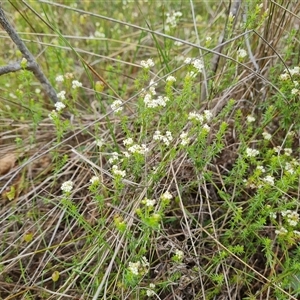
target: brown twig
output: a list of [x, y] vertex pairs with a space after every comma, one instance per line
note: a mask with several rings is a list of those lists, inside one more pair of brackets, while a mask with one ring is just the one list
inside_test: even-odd
[[[34, 57], [17, 33], [16, 31], [8, 21], [3, 10], [0, 5], [0, 23], [12, 40], [16, 45], [27, 61], [26, 69], [32, 72], [41, 84], [45, 92], [54, 103], [58, 102], [58, 100], [56, 92], [49, 81], [40, 68]], [[15, 62], [4, 66], [0, 68], [0, 76], [9, 73], [18, 71], [22, 68], [20, 62]]]

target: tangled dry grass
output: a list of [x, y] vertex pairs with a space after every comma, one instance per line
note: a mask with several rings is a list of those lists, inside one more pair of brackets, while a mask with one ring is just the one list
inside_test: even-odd
[[[171, 152], [180, 142], [175, 140], [172, 148], [162, 155], [156, 152], [150, 156], [138, 175], [130, 174], [123, 182], [123, 189], [116, 194], [115, 181], [110, 170], [107, 153], [99, 151], [94, 136], [100, 136], [108, 144], [123, 148], [124, 132], [118, 126], [121, 117], [110, 113], [102, 114], [100, 109], [87, 109], [85, 93], [93, 93], [86, 89], [79, 96], [75, 115], [63, 117], [71, 122], [71, 126], [61, 140], [57, 140], [56, 128], [47, 116], [49, 104], [45, 104], [43, 115], [32, 137], [32, 121], [5, 117], [4, 105], [0, 105], [1, 110], [0, 157], [0, 233], [1, 239], [0, 258], [0, 299], [140, 299], [137, 291], [124, 286], [121, 266], [126, 267], [133, 249], [129, 247], [131, 239], [141, 240], [136, 245], [135, 252], [144, 251], [151, 264], [147, 280], [162, 283], [156, 299], [275, 299], [274, 290], [279, 290], [289, 299], [296, 299], [290, 291], [282, 289], [279, 281], [272, 282], [273, 274], [281, 274], [285, 256], [278, 244], [274, 244], [274, 265], [269, 265], [263, 247], [259, 243], [258, 232], [252, 236], [252, 245], [244, 245], [249, 254], [247, 262], [240, 257], [237, 249], [229, 249], [228, 245], [240, 245], [245, 241], [242, 234], [234, 236], [225, 235], [232, 226], [237, 213], [236, 208], [249, 209], [249, 200], [254, 192], [249, 188], [240, 188], [236, 181], [228, 182], [228, 178], [232, 180], [239, 154], [240, 134], [245, 128], [243, 121], [247, 115], [251, 114], [262, 120], [273, 96], [279, 94], [286, 98], [273, 81], [278, 74], [277, 66], [286, 67], [299, 62], [299, 41], [293, 41], [294, 46], [287, 45], [286, 38], [291, 31], [299, 32], [300, 4], [295, 1], [265, 1], [263, 6], [268, 6], [269, 14], [263, 26], [244, 35], [251, 45], [251, 54], [248, 62], [239, 65], [233, 71], [228, 55], [233, 37], [227, 36], [227, 28], [219, 35], [224, 46], [215, 49], [224, 56], [212, 56], [211, 67], [205, 84], [213, 86], [198, 110], [209, 108], [219, 120], [211, 126], [206, 151], [200, 153], [206, 158], [198, 158], [197, 164], [183, 151]], [[159, 231], [149, 231], [146, 241], [142, 222], [137, 218], [136, 211], [150, 190], [153, 199], [158, 199], [164, 191], [169, 191], [175, 199], [166, 211]], [[281, 122], [283, 116], [276, 107], [268, 123], [256, 124], [274, 134], [273, 142], [282, 141], [288, 132]], [[221, 138], [222, 149], [209, 159], [222, 122], [229, 124], [225, 134]], [[62, 203], [61, 184], [71, 179], [75, 187], [71, 193], [71, 202]], [[237, 35], [245, 14], [245, 6], [241, 6], [236, 13], [232, 31]], [[132, 129], [138, 114], [134, 100], [127, 103], [128, 124], [132, 123]], [[90, 178], [95, 175], [99, 176], [101, 183], [97, 197], [89, 190]], [[181, 263], [174, 263], [172, 257], [174, 249], [183, 249], [186, 255]], [[275, 240], [274, 229], [267, 223], [260, 235]], [[163, 161], [163, 176], [149, 176], [149, 171]], [[126, 223], [126, 233], [122, 232], [114, 226], [119, 217]], [[294, 136], [293, 145], [295, 152], [299, 145], [299, 132]], [[288, 62], [282, 59], [284, 51], [292, 51]], [[89, 82], [87, 74], [82, 72], [81, 82]], [[237, 111], [240, 112], [241, 127], [237, 128]], [[122, 71], [127, 76], [136, 76], [134, 72], [128, 75], [124, 65]], [[154, 149], [156, 145], [154, 141], [149, 141], [150, 148]], [[288, 192], [298, 195], [298, 189], [292, 189]], [[228, 7], [224, 1], [220, 1], [220, 12], [222, 6]], [[18, 108], [20, 104], [10, 103], [11, 107]], [[296, 250], [296, 245], [289, 248], [291, 252]], [[237, 99], [231, 106], [229, 99]], [[22, 140], [21, 144], [16, 144], [16, 139]], [[141, 288], [147, 287], [141, 280]], [[291, 120], [290, 125], [299, 120]], [[122, 49], [117, 53], [122, 56]], [[232, 195], [231, 200], [225, 195]]]

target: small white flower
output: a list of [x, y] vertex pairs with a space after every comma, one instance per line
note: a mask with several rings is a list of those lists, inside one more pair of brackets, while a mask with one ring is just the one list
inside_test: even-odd
[[206, 42], [209, 42], [213, 39], [209, 36], [207, 37], [206, 38]]
[[24, 57], [23, 57], [20, 63], [20, 64], [22, 68], [26, 68], [27, 66], [27, 62], [28, 62], [26, 58]]
[[155, 295], [155, 292], [153, 290], [147, 289], [146, 294], [148, 297], [151, 297]]
[[282, 150], [281, 146], [276, 146], [272, 149], [278, 154], [280, 154], [281, 150]]
[[295, 171], [292, 164], [288, 162], [286, 162], [285, 167], [285, 169], [288, 173], [293, 174], [295, 173]]
[[287, 222], [290, 226], [294, 227], [297, 226], [298, 222], [296, 220], [288, 219]]
[[55, 78], [56, 82], [63, 82], [64, 80], [64, 76], [63, 75], [59, 75]]
[[179, 143], [183, 146], [187, 145], [188, 143], [189, 145], [190, 139], [189, 137], [188, 139], [188, 134], [186, 132], [182, 132], [180, 136], [181, 140], [181, 143]]
[[247, 56], [247, 54], [246, 50], [242, 49], [238, 49], [237, 54], [237, 55], [239, 58], [243, 58]]
[[73, 183], [70, 179], [69, 181], [64, 182], [61, 187], [61, 190], [66, 193], [71, 192], [73, 188]]
[[186, 58], [184, 61], [185, 64], [190, 64], [192, 60], [191, 58]]
[[123, 102], [120, 100], [115, 100], [111, 105], [112, 110], [116, 113], [122, 111], [123, 109], [123, 105], [122, 107]]
[[149, 68], [154, 66], [155, 65], [152, 59], [147, 59], [146, 61], [144, 60], [141, 61], [141, 66], [146, 69], [150, 69]]
[[291, 227], [292, 225], [293, 227], [297, 225], [299, 221], [299, 214], [295, 211], [291, 211], [287, 216], [288, 220], [287, 218], [287, 221]]
[[257, 166], [257, 170], [259, 170], [263, 173], [266, 171], [264, 167], [262, 166]]
[[287, 156], [291, 156], [292, 152], [293, 152], [291, 148], [284, 148], [284, 154]]
[[129, 262], [129, 268], [128, 266], [129, 271], [135, 275], [139, 275], [140, 262], [132, 263], [134, 262]]
[[172, 194], [168, 191], [167, 191], [160, 196], [161, 200], [171, 200], [173, 198]]
[[183, 43], [179, 41], [175, 41], [174, 44], [175, 46], [179, 47], [183, 45]]
[[289, 69], [289, 71], [292, 76], [295, 75], [300, 75], [300, 67], [297, 66], [292, 69]]
[[288, 73], [284, 73], [280, 75], [279, 78], [281, 81], [286, 81], [290, 79], [290, 77]]
[[153, 290], [155, 289], [155, 285], [152, 283], [149, 284], [149, 289], [147, 289], [146, 293], [148, 297], [151, 297], [155, 295], [155, 292]]
[[199, 122], [201, 123], [199, 124], [202, 124], [204, 120], [204, 116], [200, 114], [195, 112], [190, 112], [192, 113], [189, 113], [188, 119], [191, 120], [195, 120]]
[[282, 236], [283, 235], [287, 234], [289, 232], [283, 227], [282, 226], [279, 230], [275, 230], [275, 234], [278, 235]]
[[124, 146], [132, 145], [133, 143], [133, 139], [132, 138], [128, 138], [124, 140], [123, 141]]
[[173, 139], [172, 135], [170, 131], [167, 131], [165, 136], [161, 135], [161, 132], [159, 131], [155, 131], [154, 136], [153, 134], [153, 139], [156, 140], [163, 141], [168, 147], [170, 143]]
[[204, 116], [206, 120], [207, 122], [208, 120], [208, 122], [212, 119], [213, 115], [210, 110], [204, 110]]
[[178, 249], [175, 250], [175, 255], [178, 260], [182, 260], [184, 256], [184, 252]]
[[117, 165], [113, 165], [112, 168], [112, 173], [117, 176], [124, 177], [126, 176], [126, 171], [124, 170], [120, 170]]
[[210, 126], [208, 124], [204, 124], [203, 127], [204, 131], [209, 132], [210, 130]]
[[248, 115], [247, 118], [247, 122], [250, 123], [255, 122], [256, 119], [254, 119], [256, 118], [251, 115]]
[[93, 184], [95, 184], [100, 182], [100, 178], [98, 176], [94, 176], [90, 179], [90, 183]]
[[128, 149], [129, 152], [132, 153], [140, 154], [144, 155], [145, 153], [149, 151], [149, 150], [146, 146], [145, 144], [140, 145], [137, 144], [130, 146]]
[[142, 266], [145, 268], [148, 268], [150, 266], [148, 261], [146, 257], [144, 255], [141, 259]]
[[53, 111], [49, 114], [48, 115], [49, 119], [53, 120], [57, 118], [58, 116], [57, 112], [55, 110], [51, 110]]
[[142, 202], [145, 206], [149, 207], [153, 207], [156, 203], [156, 200], [154, 199], [147, 199], [147, 198], [142, 201]]
[[259, 153], [259, 151], [255, 149], [249, 148], [248, 149], [247, 147], [246, 152], [247, 157], [254, 157], [258, 155]]
[[104, 139], [100, 138], [102, 139], [99, 139], [95, 141], [96, 145], [100, 148], [104, 145]]
[[113, 163], [117, 162], [119, 159], [119, 154], [117, 152], [113, 152], [112, 151], [111, 156], [108, 161], [108, 162], [112, 164]]
[[299, 94], [299, 90], [295, 88], [294, 88], [291, 90], [291, 94], [294, 95], [295, 95]]
[[82, 87], [82, 83], [76, 80], [73, 80], [72, 83], [72, 88], [75, 89], [79, 87]]
[[177, 25], [178, 17], [179, 19], [182, 15], [182, 13], [180, 12], [174, 12], [171, 16], [170, 13], [166, 13], [166, 18], [167, 16], [165, 23], [166, 23], [165, 28], [166, 31], [170, 31], [170, 28], [175, 28]]
[[197, 59], [193, 61], [192, 64], [197, 70], [198, 72], [202, 72], [202, 71], [204, 67], [203, 62], [199, 59]]
[[272, 136], [271, 134], [265, 131], [262, 133], [263, 138], [266, 140], [271, 140]]
[[264, 178], [263, 177], [263, 181], [267, 184], [272, 185], [274, 185], [274, 177], [273, 177], [269, 175], [268, 175]]
[[56, 107], [56, 111], [58, 111], [58, 112], [65, 108], [66, 107], [64, 103], [60, 102], [56, 102], [54, 106]]
[[66, 92], [64, 91], [62, 91], [58, 93], [57, 96], [61, 101], [62, 99], [62, 101], [66, 99], [65, 96]]
[[281, 214], [284, 218], [286, 216], [290, 214], [291, 214], [292, 211], [290, 210], [284, 210], [286, 211], [282, 211]]
[[176, 78], [175, 77], [170, 75], [170, 77], [169, 75], [166, 79], [167, 82], [176, 82]]

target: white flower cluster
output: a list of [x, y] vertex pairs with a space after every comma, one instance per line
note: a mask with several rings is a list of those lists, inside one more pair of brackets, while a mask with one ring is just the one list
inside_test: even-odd
[[204, 110], [203, 114], [200, 114], [196, 112], [190, 112], [188, 118], [188, 120], [193, 120], [203, 125], [203, 129], [208, 132], [210, 131], [210, 126], [206, 123], [203, 122], [210, 122], [212, 118], [213, 115], [212, 115], [211, 111], [207, 110]]
[[295, 173], [295, 168], [298, 168], [299, 167], [299, 163], [300, 162], [296, 161], [297, 160], [293, 158], [290, 162], [286, 162], [285, 165], [285, 170], [288, 172], [286, 173], [293, 174]]
[[246, 156], [249, 157], [256, 157], [259, 153], [259, 151], [255, 149], [249, 148], [247, 148], [246, 151]]
[[190, 140], [189, 136], [188, 138], [188, 133], [184, 132], [182, 132], [180, 136], [181, 142], [180, 144], [183, 146], [185, 146], [189, 144]]
[[141, 201], [141, 203], [148, 207], [154, 207], [155, 203], [156, 205], [156, 200], [154, 199], [149, 199], [145, 198], [145, 199]]
[[[64, 75], [59, 75], [55, 78], [56, 82], [64, 82], [65, 79], [72, 79], [74, 77], [73, 73], [67, 73]], [[79, 87], [82, 87], [82, 83], [81, 82], [77, 80], [73, 80], [72, 83], [72, 88], [75, 89]], [[62, 99], [60, 100], [65, 100], [63, 99]], [[59, 98], [59, 95], [58, 96]]]
[[67, 93], [64, 91], [62, 91], [57, 94], [57, 99], [58, 97], [61, 101], [59, 101], [54, 104], [56, 111], [54, 109], [49, 115], [48, 113], [48, 117], [52, 120], [53, 120], [58, 117], [57, 111], [58, 112], [59, 112], [65, 108], [67, 106], [62, 102], [60, 102], [66, 99], [65, 94]]
[[104, 139], [102, 138], [98, 139], [95, 141], [95, 143], [100, 149], [104, 144]]
[[59, 75], [55, 78], [56, 82], [63, 82], [64, 80], [64, 76], [63, 75]]
[[151, 297], [155, 295], [154, 288], [155, 290], [155, 284], [151, 283], [149, 285], [149, 289], [147, 289], [146, 293], [148, 297]]
[[288, 224], [293, 227], [297, 226], [297, 225], [299, 221], [299, 213], [298, 215], [297, 211], [285, 210], [287, 211], [282, 211], [281, 213], [282, 217], [284, 217]]
[[61, 186], [61, 190], [66, 193], [68, 193], [72, 191], [73, 187], [73, 182], [71, 180], [64, 182]]
[[82, 83], [77, 80], [73, 80], [72, 83], [72, 88], [75, 89], [77, 88], [82, 87]]
[[166, 78], [167, 83], [168, 82], [176, 82], [176, 78], [174, 76], [170, 75]]
[[168, 191], [167, 191], [160, 196], [161, 200], [171, 200], [173, 198], [172, 194]]
[[263, 138], [266, 140], [271, 140], [272, 136], [271, 134], [265, 131], [262, 133]]
[[117, 152], [113, 152], [112, 151], [111, 156], [108, 161], [110, 164], [113, 164], [119, 161], [119, 154]]
[[183, 261], [182, 260], [184, 256], [184, 252], [178, 249], [176, 249], [175, 252], [175, 259], [179, 261]]
[[[283, 221], [287, 223], [285, 224], [289, 227], [296, 227], [299, 223], [299, 215], [297, 211], [287, 210], [281, 212], [282, 218], [283, 216]], [[279, 229], [275, 230], [275, 234], [279, 236], [283, 236], [287, 234], [290, 231], [283, 226], [282, 225]], [[295, 238], [299, 239], [300, 235], [300, 233], [298, 230], [294, 230], [292, 231]]]
[[173, 139], [172, 135], [170, 131], [166, 131], [166, 134], [164, 135], [162, 135], [160, 131], [156, 130], [158, 131], [155, 131], [153, 138], [154, 140], [158, 140], [163, 142], [166, 146], [169, 146], [170, 143]]
[[262, 166], [257, 166], [256, 169], [263, 173], [267, 172], [266, 171], [264, 167]]
[[98, 176], [94, 176], [90, 179], [90, 183], [95, 185], [99, 183], [100, 182], [100, 178]]
[[279, 153], [283, 150], [284, 152], [284, 155], [289, 156], [291, 156], [292, 152], [293, 152], [291, 148], [286, 148], [282, 149], [282, 147], [280, 146], [275, 146], [273, 149], [277, 154], [281, 154]]
[[257, 119], [254, 119], [256, 118], [251, 115], [248, 115], [247, 118], [246, 117], [248, 123], [256, 122], [254, 121]]
[[122, 111], [123, 109], [123, 105], [122, 107], [123, 102], [120, 100], [115, 100], [111, 105], [112, 110], [116, 113]]
[[146, 257], [144, 255], [141, 259], [141, 261], [133, 262], [129, 262], [128, 269], [131, 273], [137, 276], [139, 275], [143, 275], [147, 273], [149, 269], [149, 262], [148, 262]]
[[66, 99], [65, 94], [66, 96], [66, 91], [62, 90], [64, 91], [59, 92], [57, 95], [58, 98], [63, 101], [64, 100]]
[[247, 56], [247, 54], [246, 50], [242, 49], [238, 49], [237, 54], [238, 58], [243, 58]]
[[[300, 76], [300, 67], [298, 66], [295, 67], [290, 69], [285, 69], [283, 73], [279, 76], [279, 79], [282, 81], [292, 81], [294, 88], [291, 89], [291, 94], [294, 95], [300, 95], [300, 91], [299, 88], [296, 88], [299, 86], [299, 82], [298, 79]], [[297, 80], [291, 80], [295, 78], [295, 76]]]
[[140, 64], [141, 64], [141, 66], [145, 69], [149, 69], [149, 68], [154, 66], [155, 65], [152, 59], [148, 58], [150, 59], [144, 60], [142, 60]]
[[130, 157], [130, 154], [138, 154], [145, 155], [149, 150], [149, 148], [145, 144], [137, 145], [139, 144], [134, 144], [134, 142], [132, 138], [128, 138], [123, 141], [124, 146], [126, 146], [128, 151], [123, 153], [126, 157]]
[[195, 120], [199, 122], [201, 125], [205, 121], [209, 122], [212, 118], [212, 114], [211, 111], [207, 110], [204, 110], [203, 114], [200, 114], [196, 112], [193, 112], [189, 113], [188, 119], [191, 120]]
[[118, 176], [124, 178], [126, 175], [126, 171], [124, 170], [120, 170], [118, 166], [117, 165], [113, 165], [112, 168], [112, 173], [116, 176]]
[[147, 108], [155, 108], [160, 106], [165, 107], [167, 102], [169, 101], [169, 98], [165, 96], [158, 96], [155, 100], [154, 96], [156, 95], [156, 91], [155, 88], [157, 84], [152, 80], [151, 80], [149, 85], [150, 85], [149, 89], [149, 93], [146, 93], [145, 97], [144, 95], [144, 102]]
[[143, 155], [149, 151], [149, 149], [145, 144], [137, 145], [139, 144], [135, 144], [133, 145], [128, 148], [128, 152], [135, 154], [139, 154]]
[[288, 230], [283, 227], [282, 226], [279, 230], [275, 230], [275, 234], [281, 236], [286, 235], [288, 232]]
[[144, 98], [144, 102], [146, 106], [146, 107], [151, 108], [155, 108], [160, 106], [165, 107], [167, 102], [169, 101], [169, 98], [165, 96], [159, 96], [157, 97], [159, 98], [153, 99], [151, 94], [146, 94]]
[[182, 18], [182, 13], [180, 12], [174, 12], [173, 14], [167, 13], [166, 14], [166, 18], [167, 16], [165, 23], [165, 29], [167, 32], [170, 31], [171, 28], [175, 28], [177, 26], [178, 20], [181, 16]]
[[267, 175], [267, 176], [263, 178], [263, 180], [265, 183], [273, 186], [274, 184], [274, 177], [273, 176]]
[[58, 112], [65, 108], [66, 107], [64, 103], [60, 102], [56, 102], [54, 105], [56, 109], [57, 112], [58, 110]]
[[58, 118], [58, 115], [56, 111], [54, 110], [52, 110], [52, 112], [48, 114], [49, 119], [52, 120], [56, 120], [54, 119]]
[[203, 68], [204, 68], [203, 61], [199, 59], [196, 59], [186, 58], [184, 62], [186, 64], [191, 64], [196, 70], [196, 72], [191, 71], [191, 72], [187, 74], [192, 77], [196, 76], [198, 73], [202, 72]]

